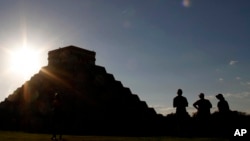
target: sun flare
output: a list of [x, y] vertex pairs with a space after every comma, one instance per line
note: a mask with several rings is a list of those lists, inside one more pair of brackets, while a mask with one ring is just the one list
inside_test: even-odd
[[10, 53], [10, 69], [13, 73], [14, 72], [19, 75], [25, 79], [29, 79], [27, 78], [32, 76], [31, 75], [36, 73], [40, 69], [41, 65], [39, 57], [39, 51], [35, 50], [31, 48], [25, 47], [21, 47], [15, 50], [12, 50]]

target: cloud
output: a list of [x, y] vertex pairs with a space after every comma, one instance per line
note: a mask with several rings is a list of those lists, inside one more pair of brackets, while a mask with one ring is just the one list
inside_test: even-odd
[[238, 98], [242, 99], [249, 98], [250, 96], [250, 92], [246, 91], [247, 92], [235, 93], [229, 93], [223, 94], [225, 98]]
[[162, 105], [163, 106], [157, 105], [153, 105], [155, 106], [151, 106], [149, 107], [154, 107], [154, 108], [158, 114], [159, 113], [166, 115], [166, 114], [175, 113], [175, 108], [171, 107], [167, 107]]
[[[228, 99], [236, 98], [237, 99], [246, 99], [250, 98], [250, 92], [246, 91], [247, 92], [233, 93], [222, 93], [225, 98]], [[210, 95], [206, 96], [207, 99], [212, 100], [216, 99], [215, 95]]]
[[241, 77], [237, 77], [234, 79], [238, 80], [241, 80]]
[[248, 81], [246, 82], [241, 82], [239, 83], [243, 86], [247, 86], [245, 87], [250, 88], [250, 82]]
[[238, 61], [232, 60], [229, 62], [229, 65], [236, 65], [234, 64], [238, 63]]
[[130, 28], [131, 26], [131, 22], [129, 21], [125, 21], [122, 23], [124, 28]]
[[223, 78], [219, 78], [219, 81], [224, 81], [224, 79]]
[[191, 0], [183, 0], [182, 2], [183, 6], [187, 8], [191, 6]]

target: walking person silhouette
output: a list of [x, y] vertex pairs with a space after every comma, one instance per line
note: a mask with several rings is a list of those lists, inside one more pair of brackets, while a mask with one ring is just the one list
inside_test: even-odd
[[52, 103], [52, 123], [53, 121], [52, 129], [53, 131], [52, 135], [51, 140], [53, 140], [57, 141], [56, 135], [58, 134], [59, 136], [59, 140], [62, 140], [62, 123], [63, 125], [62, 120], [62, 107], [61, 98], [59, 94], [57, 93], [55, 93]]

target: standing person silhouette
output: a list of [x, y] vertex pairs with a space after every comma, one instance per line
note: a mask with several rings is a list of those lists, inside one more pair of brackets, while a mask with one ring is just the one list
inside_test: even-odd
[[234, 121], [232, 117], [233, 116], [228, 104], [228, 102], [227, 102], [222, 94], [217, 94], [216, 97], [219, 101], [217, 104], [218, 110], [217, 123], [219, 125], [217, 130], [220, 131], [220, 135], [224, 135], [225, 136], [231, 134], [231, 129], [230, 131], [232, 124], [229, 123], [232, 123]]
[[208, 118], [210, 115], [210, 110], [212, 107], [212, 105], [209, 100], [205, 99], [205, 97], [204, 93], [200, 93], [199, 96], [200, 99], [196, 101], [193, 105], [198, 111], [197, 112], [197, 117], [204, 119], [204, 118]]
[[219, 112], [220, 113], [225, 114], [231, 111], [230, 110], [228, 103], [225, 99], [223, 95], [221, 94], [217, 94], [216, 97], [219, 101], [217, 105]]
[[173, 107], [177, 108], [176, 109], [176, 115], [180, 116], [184, 116], [188, 115], [187, 111], [186, 110], [187, 105], [188, 107], [188, 102], [186, 98], [187, 97], [182, 96], [182, 89], [178, 89], [177, 94], [178, 95], [174, 98], [173, 103]]

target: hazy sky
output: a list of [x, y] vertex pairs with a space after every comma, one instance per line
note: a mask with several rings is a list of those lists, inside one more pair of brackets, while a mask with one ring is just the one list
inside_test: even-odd
[[151, 107], [155, 108], [157, 112], [165, 114], [173, 112], [172, 102], [178, 88], [182, 88], [184, 93], [188, 100], [190, 115], [194, 110], [191, 105], [198, 99], [198, 93], [203, 92], [212, 103], [215, 111], [218, 102], [214, 95], [221, 93], [225, 96], [229, 103], [231, 109], [250, 113], [250, 54], [250, 0], [244, 0], [128, 0], [13, 0], [0, 0], [0, 7], [0, 79], [0, 97], [1, 101], [25, 82], [22, 76], [9, 70], [10, 51], [22, 46], [23, 42], [34, 49], [40, 52], [39, 57], [43, 66], [47, 65], [47, 52], [60, 46], [74, 45], [97, 52], [96, 64], [106, 67], [107, 72], [114, 74], [116, 79], [122, 82], [124, 86], [128, 87]]

